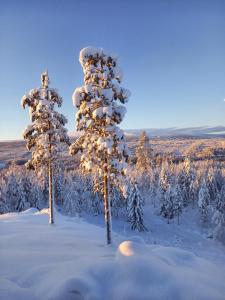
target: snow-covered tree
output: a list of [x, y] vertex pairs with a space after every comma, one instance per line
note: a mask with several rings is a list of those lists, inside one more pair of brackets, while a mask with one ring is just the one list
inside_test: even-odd
[[103, 212], [104, 210], [103, 205], [104, 207], [104, 204], [102, 194], [97, 191], [93, 189], [93, 177], [91, 176], [86, 176], [82, 178], [82, 184], [83, 190], [81, 193], [81, 197], [82, 209], [87, 211], [92, 214], [96, 216]]
[[9, 211], [23, 211], [24, 209], [29, 207], [29, 203], [27, 202], [26, 201], [25, 194], [23, 188], [23, 187], [18, 179], [14, 173], [10, 171], [10, 173], [8, 175], [7, 180], [5, 184], [5, 188], [4, 192], [7, 205]]
[[80, 213], [81, 212], [79, 200], [79, 194], [77, 190], [76, 189], [75, 184], [76, 183], [71, 180], [70, 180], [67, 185], [68, 187], [67, 192], [65, 195], [64, 204], [63, 202], [62, 211], [65, 213], [71, 215], [75, 215]]
[[173, 189], [173, 205], [174, 215], [178, 216], [177, 217], [177, 219], [178, 225], [180, 223], [179, 218], [182, 212], [182, 192], [178, 183], [176, 183], [175, 187]]
[[217, 194], [216, 201], [216, 205], [212, 219], [212, 223], [216, 225], [216, 226], [214, 230], [214, 235], [215, 237], [223, 242], [225, 242], [225, 185], [223, 185], [220, 192]]
[[209, 192], [208, 187], [207, 187], [205, 179], [202, 180], [204, 181], [202, 181], [198, 196], [198, 205], [200, 212], [201, 216], [201, 220], [202, 224], [203, 224], [207, 223], [209, 214], [210, 195]]
[[62, 104], [62, 99], [56, 90], [49, 87], [49, 82], [48, 72], [44, 72], [41, 76], [41, 88], [33, 89], [26, 95], [25, 94], [20, 102], [24, 109], [26, 105], [29, 106], [30, 117], [32, 124], [27, 127], [23, 133], [23, 137], [27, 142], [27, 149], [32, 151], [32, 159], [28, 161], [26, 165], [28, 169], [39, 170], [43, 167], [48, 166], [49, 184], [49, 223], [54, 223], [53, 210], [53, 173], [54, 165], [58, 158], [60, 149], [60, 144], [63, 143], [69, 144], [69, 139], [67, 133], [67, 131], [64, 126], [67, 122], [67, 119], [61, 114], [54, 109], [56, 104], [59, 108]]
[[162, 166], [159, 177], [159, 183], [158, 181], [159, 187], [160, 191], [161, 190], [163, 194], [165, 194], [169, 186], [169, 178], [168, 169], [167, 169], [165, 164], [162, 164]]
[[123, 197], [118, 189], [119, 188], [114, 187], [112, 191], [111, 204], [112, 212], [112, 216], [119, 217], [126, 217], [127, 211], [126, 212], [127, 208], [126, 201]]
[[15, 209], [16, 209], [16, 211], [20, 212], [28, 208], [29, 206], [28, 202], [26, 202], [26, 196], [24, 190], [23, 190], [21, 185], [19, 185], [19, 196], [18, 196]]
[[46, 207], [48, 205], [49, 199], [49, 186], [48, 177], [49, 179], [48, 173], [48, 169], [46, 168], [42, 168], [40, 172], [38, 172], [38, 177], [37, 177], [40, 187], [42, 195], [41, 204], [42, 207]]
[[136, 150], [136, 160], [137, 158], [136, 166], [139, 172], [149, 172], [149, 170], [152, 164], [151, 157], [152, 159], [152, 150], [150, 146], [149, 138], [145, 131], [143, 131], [140, 136]]
[[5, 192], [6, 202], [9, 208], [9, 211], [15, 211], [20, 192], [19, 185], [16, 176], [12, 173], [10, 174], [8, 174], [7, 180], [5, 184]]
[[29, 203], [30, 207], [35, 207], [35, 200], [33, 198], [34, 194], [33, 191], [34, 187], [32, 183], [31, 178], [26, 175], [28, 174], [23, 174], [23, 175], [20, 181], [20, 184], [23, 190], [24, 196], [24, 201], [28, 203]]
[[33, 186], [32, 191], [32, 195], [33, 207], [37, 208], [38, 209], [42, 209], [44, 205], [43, 204], [43, 194], [42, 194], [40, 186], [37, 183]]
[[101, 49], [88, 47], [81, 50], [80, 55], [80, 60], [84, 73], [84, 86], [75, 89], [73, 96], [73, 101], [74, 105], [78, 110], [76, 114], [77, 130], [82, 132], [81, 136], [70, 148], [70, 152], [73, 156], [79, 151], [83, 152], [81, 159], [81, 165], [84, 172], [89, 172], [94, 174], [94, 183], [95, 191], [100, 192], [104, 194], [105, 216], [107, 235], [107, 243], [111, 244], [111, 224], [110, 203], [109, 196], [113, 186], [118, 186], [125, 194], [126, 186], [124, 183], [124, 179], [126, 164], [128, 160], [128, 152], [123, 133], [117, 125], [123, 120], [126, 110], [123, 104], [127, 102], [130, 94], [130, 92], [119, 85], [122, 79], [122, 73], [118, 65], [117, 58]]
[[145, 231], [146, 229], [146, 227], [144, 225], [143, 210], [142, 205], [143, 207], [143, 199], [142, 199], [136, 182], [135, 181], [132, 185], [131, 190], [128, 197], [128, 202], [127, 206], [128, 214], [128, 219], [131, 224], [131, 229], [134, 230], [141, 231]]
[[98, 192], [94, 192], [92, 195], [91, 200], [91, 209], [92, 213], [96, 216], [100, 214], [103, 211], [101, 205], [102, 201], [101, 196]]
[[216, 185], [217, 192], [218, 191], [220, 191], [225, 182], [224, 177], [222, 173], [222, 169], [221, 165], [216, 164], [214, 170], [214, 177]]
[[3, 214], [8, 212], [9, 210], [8, 206], [6, 202], [6, 197], [4, 191], [2, 187], [0, 187], [0, 214]]
[[196, 207], [195, 206], [195, 204], [198, 200], [199, 184], [199, 180], [196, 175], [195, 178], [191, 180], [189, 190], [189, 197], [190, 201], [192, 204], [192, 208]]
[[161, 207], [163, 207], [163, 204], [165, 200], [165, 195], [167, 190], [169, 186], [169, 176], [168, 171], [165, 164], [163, 163], [161, 167], [158, 172], [159, 172], [156, 196], [158, 202]]
[[164, 218], [167, 218], [167, 221], [169, 225], [169, 220], [173, 218], [174, 214], [174, 204], [173, 191], [170, 185], [169, 185], [167, 190], [164, 195], [164, 198], [161, 206], [160, 213]]
[[215, 177], [214, 170], [212, 167], [210, 167], [207, 173], [207, 176], [206, 181], [209, 191], [210, 196], [210, 200], [213, 201], [215, 200], [218, 193], [218, 189]]
[[154, 208], [156, 207], [156, 203], [158, 183], [159, 179], [158, 178], [158, 172], [157, 174], [156, 169], [152, 169], [149, 176], [149, 187], [148, 191], [149, 199], [151, 199], [151, 203], [153, 204]]
[[182, 192], [183, 204], [184, 207], [188, 206], [189, 203], [191, 198], [190, 191], [191, 180], [192, 181], [193, 181], [195, 177], [194, 178], [194, 173], [192, 169], [190, 159], [188, 158], [186, 158], [182, 166], [181, 172], [179, 173], [178, 180], [180, 187]]
[[140, 189], [140, 191], [143, 195], [144, 198], [148, 198], [149, 190], [151, 187], [151, 178], [153, 169], [152, 166], [152, 150], [150, 146], [149, 138], [146, 133], [147, 132], [143, 131], [140, 136], [136, 150], [135, 154], [136, 158], [136, 170], [138, 175], [137, 178]]

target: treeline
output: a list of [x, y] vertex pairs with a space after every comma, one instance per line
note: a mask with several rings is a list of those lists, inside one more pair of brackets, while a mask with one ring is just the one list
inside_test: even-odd
[[[192, 162], [187, 158], [184, 162], [177, 164], [164, 160], [161, 165], [152, 166], [148, 165], [142, 168], [137, 164], [130, 166], [127, 172], [128, 182], [128, 187], [127, 198], [125, 199], [118, 189], [114, 188], [111, 192], [111, 208], [112, 216], [131, 222], [131, 228], [139, 231], [147, 229], [144, 224], [143, 213], [143, 205], [151, 206], [169, 224], [173, 218], [180, 224], [180, 216], [188, 209], [198, 210], [199, 219], [195, 220], [214, 237], [225, 242], [225, 182], [224, 171], [221, 164], [210, 161], [200, 162]], [[0, 187], [0, 213], [12, 212], [25, 210], [30, 207], [34, 207], [41, 209], [48, 206], [48, 186], [47, 173], [38, 175], [14, 164], [7, 170], [2, 172]], [[84, 176], [78, 171], [67, 172], [62, 168], [58, 168], [55, 174], [54, 191], [55, 204], [58, 210], [65, 214], [72, 215], [80, 215], [87, 213], [94, 215], [104, 214], [104, 204], [102, 194], [93, 192], [93, 181], [91, 176]], [[146, 160], [142, 160], [146, 165]], [[144, 218], [149, 218], [146, 214]]]

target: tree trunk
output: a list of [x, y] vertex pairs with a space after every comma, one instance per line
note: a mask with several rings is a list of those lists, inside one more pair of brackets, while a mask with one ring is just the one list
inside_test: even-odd
[[109, 186], [108, 171], [107, 161], [107, 157], [105, 154], [104, 169], [104, 202], [105, 218], [106, 234], [107, 240], [107, 244], [111, 244], [112, 241], [111, 236], [111, 217], [110, 206], [109, 195], [109, 191], [108, 184]]
[[[51, 134], [49, 134], [49, 156], [50, 154], [49, 163], [49, 224], [53, 224], [54, 223], [53, 206], [53, 179], [52, 162], [52, 143]], [[51, 128], [50, 123], [49, 121], [49, 129]]]
[[53, 206], [53, 182], [52, 165], [50, 160], [49, 162], [49, 223], [52, 224], [54, 223]]

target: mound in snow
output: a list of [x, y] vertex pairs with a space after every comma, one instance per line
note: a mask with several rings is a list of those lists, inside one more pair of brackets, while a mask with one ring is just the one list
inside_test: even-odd
[[95, 300], [108, 299], [150, 299], [159, 300], [193, 299], [214, 300], [225, 299], [225, 272], [224, 261], [220, 266], [205, 259], [196, 256], [189, 252], [177, 248], [152, 245], [146, 245], [141, 238], [133, 238], [129, 241], [122, 241], [122, 236], [114, 235], [114, 245], [110, 247], [104, 246], [105, 229], [84, 222], [80, 219], [57, 215], [57, 224], [52, 226], [47, 223], [47, 217], [45, 213], [40, 213], [33, 209], [22, 213], [13, 213], [0, 216], [0, 232], [1, 236], [0, 245], [1, 252], [0, 261], [0, 299], [9, 300], [17, 300], [50, 299], [54, 300], [91, 299]]

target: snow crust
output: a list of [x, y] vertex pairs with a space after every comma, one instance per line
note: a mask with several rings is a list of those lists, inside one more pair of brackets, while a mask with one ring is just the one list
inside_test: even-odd
[[173, 247], [167, 247], [159, 245], [148, 245], [139, 237], [132, 237], [124, 241], [122, 236], [114, 234], [115, 244], [110, 247], [104, 246], [105, 232], [103, 228], [89, 224], [80, 219], [56, 215], [56, 224], [52, 226], [48, 224], [48, 217], [45, 210], [40, 212], [34, 209], [30, 209], [22, 213], [11, 213], [0, 216], [1, 246], [0, 267], [0, 299], [15, 300], [52, 299], [56, 300], [69, 299], [136, 299], [173, 300], [180, 299], [187, 300], [191, 299], [206, 300], [223, 300], [225, 293], [225, 272], [224, 261], [220, 265], [199, 257], [188, 251]]

